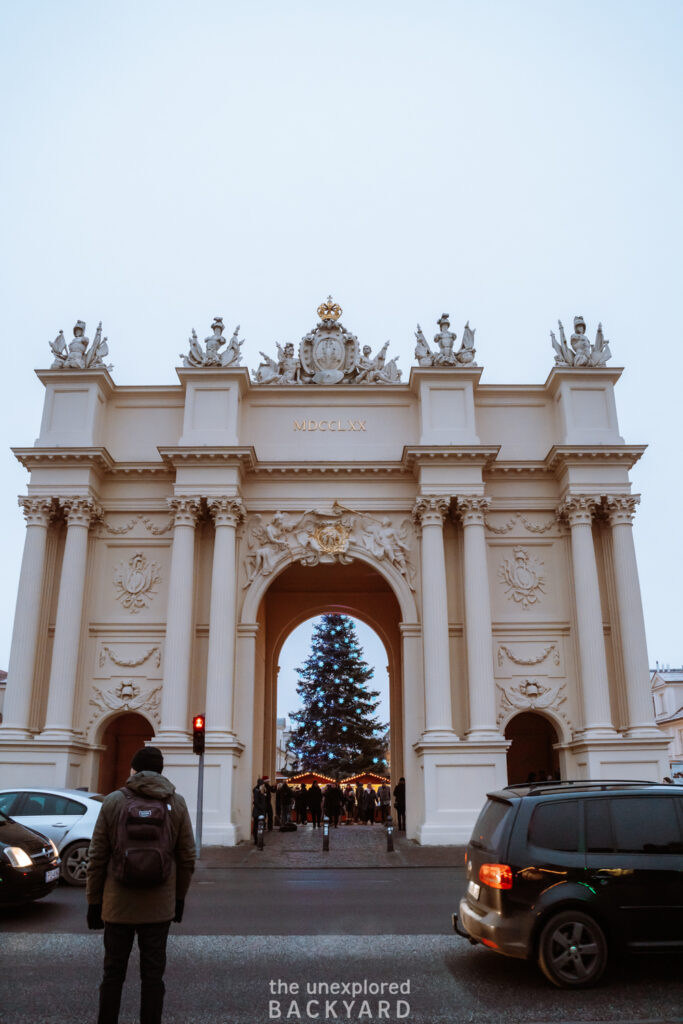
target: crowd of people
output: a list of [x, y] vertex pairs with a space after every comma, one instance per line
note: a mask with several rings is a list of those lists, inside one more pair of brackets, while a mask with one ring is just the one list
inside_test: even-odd
[[[339, 823], [361, 823], [365, 825], [377, 822], [386, 823], [392, 812], [392, 792], [390, 786], [385, 782], [376, 789], [370, 784], [340, 785], [333, 780], [322, 789], [316, 780], [307, 786], [304, 782], [295, 787], [282, 780], [273, 786], [265, 776], [258, 779], [253, 791], [252, 813], [254, 842], [257, 842], [257, 827], [259, 818], [264, 817], [264, 827], [271, 831], [274, 823], [285, 826], [289, 823], [303, 825], [311, 821], [313, 829], [321, 827], [323, 818], [327, 817], [331, 827], [338, 827]], [[402, 776], [393, 791], [397, 830], [405, 831], [405, 813], [406, 809], [405, 780]], [[275, 798], [275, 808], [272, 800], [273, 794]]]

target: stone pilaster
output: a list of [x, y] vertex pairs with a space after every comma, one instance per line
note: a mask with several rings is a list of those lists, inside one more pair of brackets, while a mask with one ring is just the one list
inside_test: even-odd
[[608, 498], [606, 505], [612, 532], [613, 565], [616, 585], [621, 644], [628, 713], [628, 725], [626, 733], [627, 738], [659, 735], [654, 722], [645, 629], [632, 527], [632, 522], [636, 507], [640, 500], [640, 496], [617, 496]]
[[466, 735], [467, 740], [501, 739], [496, 726], [495, 691], [492, 656], [491, 613], [485, 530], [485, 515], [492, 501], [488, 498], [472, 496], [458, 498], [457, 507], [463, 527], [464, 547], [465, 632], [468, 670], [469, 726]]
[[21, 740], [30, 738], [29, 722], [34, 680], [43, 589], [47, 532], [54, 512], [52, 499], [23, 497], [18, 500], [26, 519], [26, 534], [20, 574], [15, 617], [8, 671], [8, 682], [3, 711], [3, 723], [0, 729], [0, 736], [7, 740]]
[[591, 496], [569, 495], [557, 510], [559, 516], [566, 518], [570, 525], [576, 611], [583, 711], [583, 727], [580, 735], [586, 739], [610, 738], [616, 736], [611, 715], [601, 603], [592, 531], [592, 521], [597, 502]]
[[423, 496], [418, 498], [413, 509], [413, 518], [421, 530], [422, 598], [422, 622], [425, 698], [425, 733], [457, 739], [453, 731], [450, 667], [446, 576], [443, 534], [443, 523], [449, 508], [449, 498], [441, 496]]
[[186, 741], [189, 730], [188, 705], [192, 643], [194, 580], [195, 529], [201, 499], [193, 496], [169, 499], [168, 504], [175, 516], [166, 623], [166, 633], [161, 713], [161, 729], [157, 739], [161, 745]]
[[236, 609], [236, 528], [244, 519], [244, 506], [241, 499], [233, 497], [220, 497], [209, 501], [208, 506], [215, 523], [215, 534], [212, 577], [206, 700], [207, 737], [213, 741], [234, 740], [233, 729], [233, 715]]
[[73, 738], [74, 699], [78, 672], [80, 640], [87, 564], [87, 552], [89, 528], [93, 522], [102, 518], [102, 510], [89, 496], [59, 499], [67, 521], [67, 530], [60, 582], [45, 726], [40, 739], [65, 743]]

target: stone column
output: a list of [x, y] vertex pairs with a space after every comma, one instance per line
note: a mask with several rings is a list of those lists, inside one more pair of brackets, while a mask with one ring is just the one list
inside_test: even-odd
[[630, 738], [660, 735], [655, 726], [652, 705], [645, 628], [632, 528], [632, 521], [640, 496], [617, 496], [608, 498], [607, 509], [612, 530], [613, 562], [616, 586], [621, 645], [628, 712], [628, 725], [626, 736]]
[[583, 709], [582, 738], [608, 738], [616, 735], [612, 722], [610, 704], [601, 603], [592, 532], [592, 521], [596, 503], [593, 497], [569, 495], [558, 509], [558, 514], [567, 518], [571, 531], [571, 543]]
[[179, 497], [169, 500], [168, 504], [175, 516], [168, 599], [161, 712], [161, 728], [157, 738], [160, 744], [182, 743], [186, 741], [190, 728], [188, 717], [188, 700], [192, 644], [193, 619], [195, 526], [199, 510], [199, 499], [195, 497]]
[[31, 737], [29, 727], [43, 590], [47, 532], [53, 513], [53, 499], [23, 497], [18, 500], [26, 519], [27, 527], [19, 583], [8, 671], [8, 682], [3, 711], [3, 722], [0, 733], [5, 740], [25, 740]]
[[236, 528], [244, 518], [244, 507], [241, 499], [233, 497], [221, 497], [208, 501], [209, 510], [215, 522], [215, 535], [213, 559], [206, 697], [206, 716], [208, 737], [215, 741], [234, 741], [233, 718], [236, 613]]
[[88, 533], [91, 523], [102, 517], [102, 510], [89, 496], [60, 499], [68, 525], [61, 572], [45, 726], [40, 739], [54, 741], [68, 741], [73, 738], [73, 711], [79, 661], [79, 654], [87, 562]]
[[449, 507], [449, 498], [440, 496], [424, 496], [418, 498], [413, 509], [413, 518], [421, 529], [422, 593], [422, 625], [425, 695], [425, 733], [457, 740], [453, 731], [446, 576], [443, 534], [443, 523]]
[[491, 628], [491, 614], [485, 528], [485, 514], [491, 503], [490, 498], [474, 497], [458, 497], [458, 509], [463, 526], [464, 540], [464, 569], [465, 631], [468, 673], [469, 727], [466, 735], [469, 740], [501, 739], [496, 727], [496, 719]]

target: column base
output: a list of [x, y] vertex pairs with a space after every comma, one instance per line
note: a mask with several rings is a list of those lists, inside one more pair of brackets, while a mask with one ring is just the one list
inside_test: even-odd
[[478, 742], [488, 743], [489, 742], [504, 741], [504, 737], [499, 731], [494, 728], [483, 728], [469, 731], [465, 734], [464, 740], [469, 743]]
[[154, 746], [161, 748], [167, 746], [169, 747], [178, 745], [185, 746], [190, 740], [190, 734], [187, 730], [161, 729], [154, 737]]
[[628, 738], [618, 734], [610, 739], [587, 739], [583, 735], [575, 737], [569, 744], [562, 748], [565, 752], [567, 775], [576, 779], [615, 780], [641, 780], [659, 782], [669, 773], [668, 751], [669, 739], [662, 736], [639, 738]]
[[52, 744], [68, 744], [75, 741], [78, 742], [78, 738], [73, 730], [61, 728], [47, 728], [37, 735], [36, 739], [38, 742]]
[[36, 735], [29, 730], [17, 727], [0, 725], [0, 743], [32, 743]]
[[633, 739], [656, 740], [661, 739], [662, 735], [661, 731], [656, 725], [648, 724], [630, 726], [623, 734], [623, 737], [628, 740]]
[[[202, 846], [219, 845], [232, 846], [240, 842], [239, 829], [236, 822], [237, 812], [234, 780], [239, 759], [245, 746], [233, 734], [225, 734], [226, 740], [218, 740], [215, 734], [207, 734], [205, 744], [203, 794]], [[164, 774], [173, 784], [186, 801], [194, 829], [196, 829], [199, 770], [199, 756], [193, 753], [191, 737], [185, 735], [180, 742], [168, 742], [161, 733], [153, 739], [162, 751], [164, 758]], [[248, 799], [252, 796], [249, 790]]]
[[603, 740], [619, 740], [620, 734], [610, 725], [595, 725], [578, 731], [574, 736], [577, 741], [589, 743], [592, 742], [599, 742]]
[[424, 791], [424, 819], [417, 827], [416, 838], [421, 845], [444, 845], [467, 844], [488, 792], [504, 788], [507, 784], [506, 754], [510, 743], [499, 736], [489, 740], [459, 740], [453, 733], [447, 741], [435, 739], [433, 734], [425, 732], [414, 746], [422, 772]]

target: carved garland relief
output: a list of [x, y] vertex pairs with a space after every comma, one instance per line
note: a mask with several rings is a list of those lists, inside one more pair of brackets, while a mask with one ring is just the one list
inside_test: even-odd
[[127, 659], [123, 658], [108, 646], [104, 644], [99, 651], [99, 666], [104, 667], [108, 657], [116, 666], [131, 668], [140, 666], [149, 658], [154, 654], [154, 664], [157, 669], [161, 664], [161, 648], [155, 645], [151, 647], [136, 658]]

